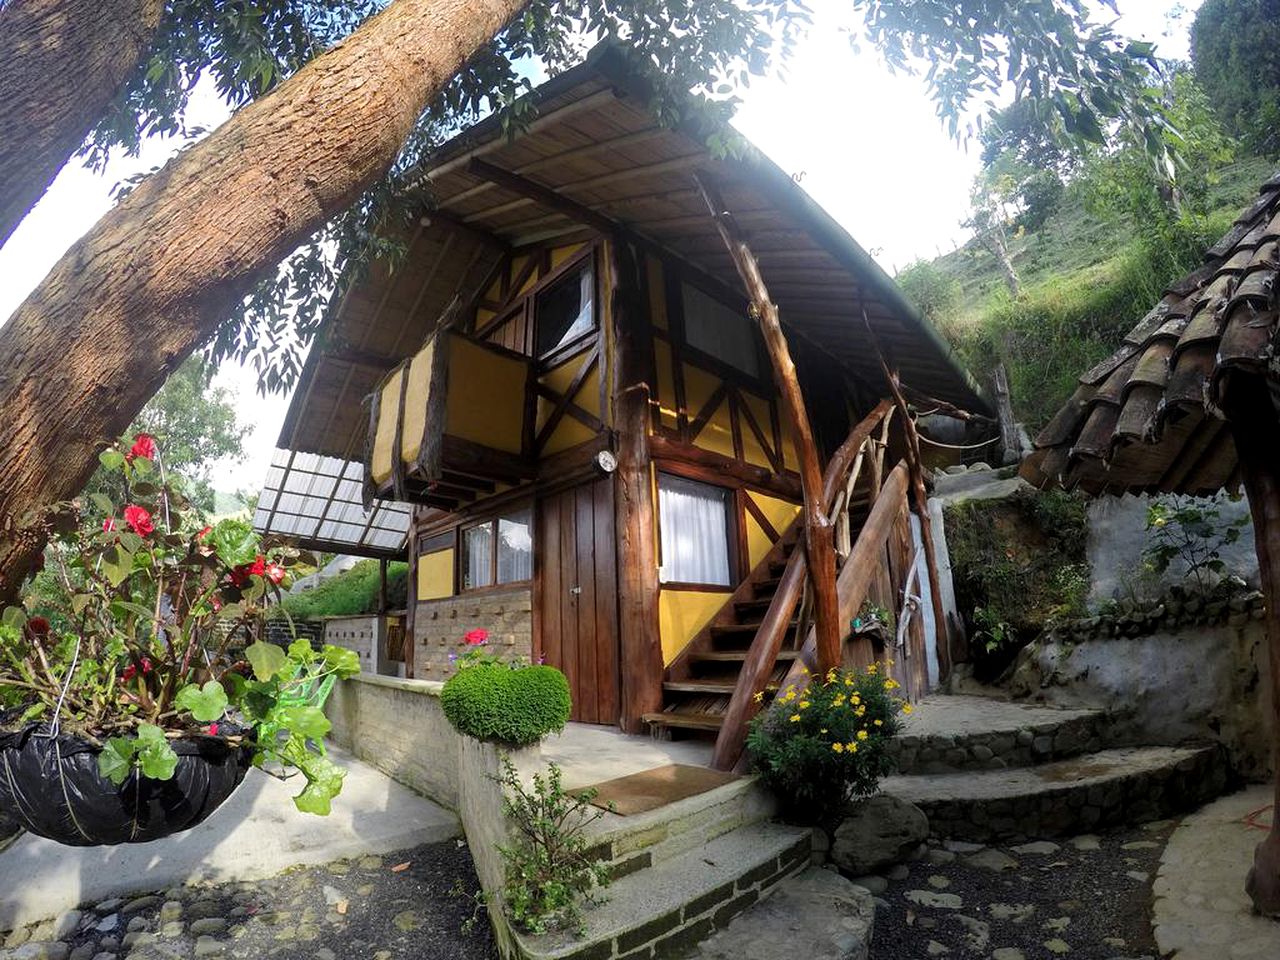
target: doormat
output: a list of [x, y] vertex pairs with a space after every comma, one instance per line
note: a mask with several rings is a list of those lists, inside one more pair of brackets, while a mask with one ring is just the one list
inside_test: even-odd
[[602, 782], [586, 789], [597, 791], [593, 804], [602, 808], [623, 816], [639, 814], [690, 797], [704, 793], [738, 779], [737, 775], [692, 765], [672, 764]]

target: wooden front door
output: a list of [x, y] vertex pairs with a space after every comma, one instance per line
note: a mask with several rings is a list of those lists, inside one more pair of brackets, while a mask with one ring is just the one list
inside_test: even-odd
[[568, 679], [573, 702], [571, 719], [582, 722], [617, 725], [620, 717], [619, 640], [613, 490], [611, 478], [604, 478], [547, 497], [540, 506], [540, 640], [545, 662], [562, 670]]

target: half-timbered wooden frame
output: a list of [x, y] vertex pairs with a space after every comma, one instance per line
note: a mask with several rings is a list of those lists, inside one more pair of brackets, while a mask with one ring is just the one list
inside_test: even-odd
[[[428, 159], [421, 173], [435, 200], [406, 240], [408, 255], [393, 271], [380, 265], [342, 297], [323, 339], [308, 360], [282, 433], [281, 446], [295, 455], [364, 462], [363, 490], [371, 510], [388, 501], [414, 505], [397, 553], [413, 563], [408, 672], [439, 678], [452, 669], [430, 637], [448, 636], [459, 651], [465, 631], [495, 617], [509, 650], [559, 666], [570, 679], [576, 721], [718, 736], [717, 765], [737, 762], [744, 724], [791, 667], [817, 663], [801, 514], [806, 491], [793, 415], [797, 403], [819, 461], [808, 484], [813, 508], [831, 520], [844, 660], [864, 664], [902, 652], [894, 669], [913, 696], [928, 688], [930, 656], [945, 666], [948, 652], [924, 636], [923, 616], [907, 617], [897, 636], [850, 637], [850, 623], [867, 596], [894, 610], [917, 607], [929, 581], [913, 500], [909, 419], [899, 384], [965, 409], [987, 412], [986, 401], [871, 258], [778, 168], [747, 145], [723, 158], [711, 154], [708, 120], [664, 126], [649, 108], [651, 91], [622, 48], [607, 45], [528, 96], [534, 118], [512, 138], [492, 119], [463, 132]], [[799, 392], [786, 403], [756, 317], [761, 304], [776, 311]], [[291, 507], [289, 532], [305, 541], [334, 526], [315, 504]], [[765, 301], [739, 277], [741, 257], [725, 237], [738, 238], [769, 283]], [[285, 452], [273, 490], [289, 490]], [[527, 640], [512, 615], [528, 608]], [[279, 506], [264, 495], [258, 522]]]

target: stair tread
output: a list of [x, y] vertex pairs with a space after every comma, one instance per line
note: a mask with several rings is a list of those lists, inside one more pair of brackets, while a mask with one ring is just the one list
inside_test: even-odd
[[683, 713], [676, 711], [666, 711], [658, 713], [650, 713], [643, 715], [643, 721], [663, 726], [703, 730], [719, 730], [723, 723], [723, 716], [719, 715], [700, 713]]
[[967, 695], [933, 694], [924, 698], [916, 704], [914, 713], [905, 720], [899, 735], [921, 737], [941, 735], [955, 738], [986, 734], [1011, 733], [1027, 728], [1034, 733], [1046, 732], [1063, 723], [1083, 718], [1101, 718], [1106, 712], [1099, 709], [1072, 709], [1013, 702], [986, 697]]
[[[732, 694], [737, 685], [737, 678], [705, 679], [681, 681], [667, 681], [662, 685], [667, 692], [681, 693]], [[767, 692], [775, 692], [780, 685], [775, 682], [771, 682], [764, 687]]]
[[1032, 766], [932, 774], [913, 774], [893, 776], [882, 781], [881, 788], [883, 792], [917, 804], [950, 800], [996, 800], [1051, 792], [1056, 789], [1104, 783], [1141, 773], [1173, 766], [1218, 747], [1210, 745], [1173, 747], [1164, 746], [1112, 748], [1081, 756]]
[[540, 936], [517, 935], [526, 957], [548, 960], [584, 955], [597, 944], [639, 928], [747, 874], [770, 861], [790, 854], [797, 846], [811, 842], [811, 830], [766, 821], [739, 827], [688, 851], [617, 880], [608, 888], [606, 901], [583, 911], [585, 931], [580, 939], [571, 931]]
[[[745, 660], [750, 651], [745, 650], [716, 650], [689, 653], [690, 659], [696, 661], [729, 662]], [[777, 660], [794, 660], [799, 656], [799, 652], [795, 650], [779, 650]]]
[[[749, 633], [753, 635], [757, 632], [762, 624], [758, 622], [754, 623], [743, 623], [716, 625], [711, 627], [711, 631], [713, 635], [731, 634], [740, 633]], [[797, 620], [793, 619], [787, 623], [787, 629], [794, 629], [797, 625]]]

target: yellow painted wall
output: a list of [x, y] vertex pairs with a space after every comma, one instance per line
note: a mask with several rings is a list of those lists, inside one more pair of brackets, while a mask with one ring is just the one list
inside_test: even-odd
[[[755, 491], [747, 491], [746, 495], [751, 498], [778, 533], [782, 534], [801, 511], [802, 506]], [[753, 569], [761, 562], [774, 543], [749, 511], [745, 516], [748, 545], [749, 566]]]
[[451, 336], [446, 411], [446, 434], [519, 455], [522, 447], [522, 421], [525, 393], [526, 365], [523, 361], [488, 350], [460, 337]]
[[705, 626], [731, 595], [726, 592], [692, 591], [669, 590], [664, 588], [660, 591], [659, 604], [660, 635], [664, 664], [669, 664], [698, 632]]
[[453, 595], [455, 550], [450, 549], [424, 554], [417, 559], [417, 585], [416, 600], [423, 601], [449, 597]]

